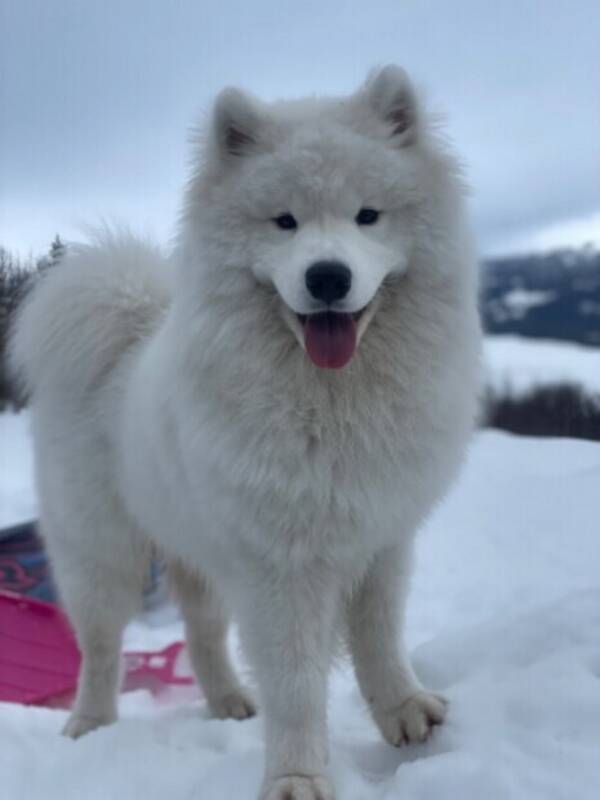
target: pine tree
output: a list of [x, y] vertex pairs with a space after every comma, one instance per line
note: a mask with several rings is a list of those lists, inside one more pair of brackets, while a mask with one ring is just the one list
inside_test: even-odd
[[66, 246], [63, 242], [57, 233], [54, 239], [51, 244], [49, 252], [49, 266], [55, 266], [64, 256], [66, 252]]
[[7, 359], [7, 348], [9, 331], [11, 323], [19, 303], [30, 285], [31, 279], [31, 267], [27, 263], [23, 264], [18, 257], [14, 256], [5, 248], [0, 245], [0, 412], [8, 405], [18, 409], [24, 404], [24, 398], [20, 396], [17, 388], [9, 378]]

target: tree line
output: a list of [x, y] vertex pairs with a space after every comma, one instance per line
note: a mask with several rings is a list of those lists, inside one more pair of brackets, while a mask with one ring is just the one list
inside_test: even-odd
[[23, 406], [24, 400], [19, 394], [18, 389], [9, 373], [7, 361], [7, 352], [10, 327], [19, 304], [39, 274], [59, 263], [64, 256], [67, 248], [58, 233], [51, 243], [47, 253], [36, 259], [22, 260], [0, 244], [0, 411], [11, 407], [18, 410]]

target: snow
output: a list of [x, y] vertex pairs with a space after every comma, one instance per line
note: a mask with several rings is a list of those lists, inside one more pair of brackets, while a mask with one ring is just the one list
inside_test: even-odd
[[520, 287], [515, 287], [504, 295], [503, 302], [510, 312], [513, 319], [523, 319], [530, 309], [546, 304], [554, 300], [556, 296], [556, 292], [552, 291], [530, 290]]
[[[591, 442], [518, 438], [490, 431], [477, 434], [462, 479], [421, 532], [406, 631], [419, 674], [432, 688], [444, 692], [450, 700], [449, 719], [428, 744], [396, 750], [384, 743], [371, 723], [348, 665], [342, 660], [332, 675], [330, 697], [331, 771], [340, 800], [438, 800], [448, 798], [472, 800], [595, 800], [600, 794], [600, 760], [598, 756], [600, 721], [600, 552], [598, 545], [598, 487], [600, 483], [600, 445]], [[121, 696], [121, 721], [74, 742], [59, 736], [66, 712], [0, 704], [0, 781], [2, 796], [14, 800], [40, 800], [128, 798], [200, 800], [256, 800], [263, 760], [261, 717], [243, 722], [209, 720], [203, 702], [158, 704], [144, 691]], [[3, 518], [14, 520], [34, 508], [30, 485], [26, 418], [0, 417], [4, 459], [11, 457], [10, 470], [4, 462], [0, 482]], [[170, 609], [136, 621], [127, 631], [126, 646], [154, 649], [183, 634]]]
[[501, 394], [507, 391], [517, 394], [526, 392], [534, 386], [565, 381], [578, 384], [592, 393], [600, 394], [600, 349], [576, 344], [551, 340], [527, 339], [512, 335], [486, 336], [484, 351], [484, 361], [488, 385]]
[[27, 433], [28, 418], [26, 414], [17, 415], [0, 413], [0, 529], [33, 518], [36, 513], [36, 505], [34, 493], [32, 489], [32, 452]]

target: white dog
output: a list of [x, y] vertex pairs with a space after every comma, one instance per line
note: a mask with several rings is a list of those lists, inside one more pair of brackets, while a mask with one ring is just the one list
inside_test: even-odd
[[137, 607], [150, 550], [156, 546], [167, 560], [185, 620], [191, 658], [213, 714], [241, 719], [255, 713], [254, 703], [235, 675], [225, 647], [227, 611], [234, 615], [257, 682], [266, 735], [265, 800], [328, 800], [334, 796], [327, 775], [326, 689], [331, 657], [340, 630], [346, 637], [361, 691], [384, 738], [393, 745], [424, 740], [445, 715], [445, 700], [425, 690], [411, 668], [402, 641], [402, 613], [415, 531], [457, 473], [474, 419], [477, 396], [479, 329], [476, 307], [476, 264], [466, 223], [460, 170], [422, 109], [403, 69], [388, 65], [351, 96], [265, 104], [233, 88], [220, 94], [186, 194], [173, 267], [151, 246], [120, 234], [104, 234], [96, 244], [79, 248], [41, 281], [25, 304], [15, 330], [13, 357], [30, 394], [42, 525], [62, 596], [84, 654], [77, 698], [66, 731], [73, 738], [115, 719], [121, 633]]

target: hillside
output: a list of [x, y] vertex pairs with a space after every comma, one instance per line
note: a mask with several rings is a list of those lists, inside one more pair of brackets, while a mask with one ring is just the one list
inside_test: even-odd
[[591, 247], [576, 250], [562, 250], [544, 254], [507, 257], [485, 261], [482, 267], [481, 294], [481, 308], [485, 330], [492, 334], [518, 334], [525, 337], [566, 340], [588, 345], [600, 346], [600, 252]]

